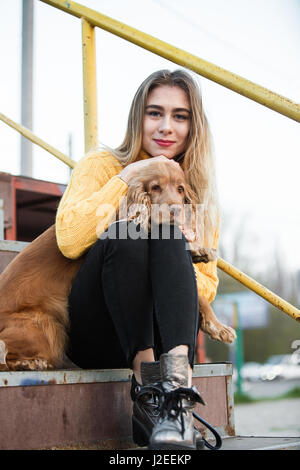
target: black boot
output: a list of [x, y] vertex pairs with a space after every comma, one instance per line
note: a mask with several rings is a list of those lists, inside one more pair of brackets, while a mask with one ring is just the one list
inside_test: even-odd
[[158, 361], [156, 362], [145, 362], [141, 364], [141, 371], [142, 385], [137, 382], [134, 375], [132, 376], [131, 395], [133, 402], [133, 412], [132, 423], [133, 441], [138, 445], [142, 447], [147, 446], [154, 426], [158, 420], [159, 414], [159, 397], [162, 391], [160, 383], [160, 365]]
[[148, 448], [154, 450], [158, 450], [167, 449], [172, 450], [176, 449], [181, 450], [196, 450], [196, 434], [193, 419], [193, 410], [197, 402], [205, 404], [199, 393], [195, 387], [188, 388], [188, 356], [168, 354], [162, 354], [160, 358], [161, 372], [161, 387], [159, 417], [153, 429]]
[[[160, 361], [154, 362], [143, 362], [141, 365], [141, 371], [142, 385], [137, 382], [134, 375], [132, 376], [131, 397], [134, 403], [133, 406], [132, 428], [133, 436], [133, 441], [138, 445], [142, 447], [147, 446], [154, 427], [158, 422], [160, 414], [160, 399], [163, 393], [163, 389], [161, 383], [161, 378]], [[195, 427], [196, 445], [198, 450], [205, 448], [201, 433]]]

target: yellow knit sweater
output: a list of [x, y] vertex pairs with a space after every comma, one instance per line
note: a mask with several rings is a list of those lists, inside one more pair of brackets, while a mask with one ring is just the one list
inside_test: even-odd
[[[104, 232], [113, 219], [120, 202], [127, 192], [128, 186], [118, 175], [122, 171], [122, 166], [118, 160], [107, 151], [94, 151], [89, 153], [78, 162], [74, 169], [68, 186], [61, 200], [57, 211], [56, 222], [56, 235], [59, 248], [66, 258], [75, 259], [79, 257], [96, 242], [99, 235]], [[202, 263], [194, 264], [199, 295], [203, 296], [210, 302], [215, 298], [218, 282], [216, 262], [210, 262], [206, 264]], [[141, 151], [138, 160], [149, 158], [147, 154]], [[214, 247], [217, 248], [219, 236], [216, 232]]]

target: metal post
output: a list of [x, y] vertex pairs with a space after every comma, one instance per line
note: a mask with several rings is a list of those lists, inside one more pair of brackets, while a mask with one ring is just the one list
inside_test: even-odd
[[83, 65], [83, 81], [84, 103], [84, 118], [85, 140], [85, 153], [97, 146], [98, 142], [97, 102], [97, 94], [96, 71], [95, 35], [93, 26], [82, 17], [82, 43]]
[[4, 200], [2, 199], [0, 199], [0, 240], [4, 240], [4, 234], [5, 236], [4, 229]]
[[205, 340], [204, 334], [202, 331], [199, 331], [197, 338], [196, 353], [196, 357], [197, 363], [198, 363], [202, 364], [206, 362]]
[[[33, 0], [23, 0], [22, 40], [22, 72], [21, 95], [21, 123], [27, 128], [32, 129], [33, 120], [32, 115], [33, 87]], [[22, 136], [21, 139], [21, 175], [32, 177], [32, 143]]]
[[297, 275], [296, 291], [297, 293], [297, 303], [300, 308], [300, 270], [298, 270]]
[[233, 304], [234, 312], [235, 326], [237, 338], [236, 339], [236, 357], [237, 379], [237, 393], [240, 395], [244, 394], [243, 393], [243, 382], [241, 372], [243, 365], [244, 360], [243, 359], [243, 334], [240, 322], [239, 311], [238, 303], [234, 302]]
[[[72, 133], [69, 133], [68, 140], [68, 155], [71, 160], [72, 160], [73, 152], [73, 137]], [[72, 167], [70, 167], [69, 170], [69, 175], [71, 176], [72, 171]]]

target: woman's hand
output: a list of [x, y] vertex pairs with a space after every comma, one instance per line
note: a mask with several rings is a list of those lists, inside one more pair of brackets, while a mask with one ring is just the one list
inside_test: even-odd
[[148, 165], [154, 161], [161, 162], [170, 162], [170, 164], [180, 165], [178, 163], [173, 160], [161, 155], [162, 156], [153, 157], [146, 160], [145, 160], [134, 162], [128, 165], [120, 172], [118, 176], [125, 182], [128, 183], [130, 179], [134, 174], [135, 173], [141, 169], [145, 169]]

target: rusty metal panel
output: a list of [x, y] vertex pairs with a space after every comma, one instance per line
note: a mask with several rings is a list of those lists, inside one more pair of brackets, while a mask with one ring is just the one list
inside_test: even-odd
[[55, 216], [58, 204], [61, 197], [66, 189], [66, 185], [31, 178], [22, 176], [17, 176], [6, 173], [0, 172], [0, 198], [4, 200], [4, 218], [5, 240], [16, 240], [31, 241], [39, 235], [51, 225], [55, 222]]
[[29, 243], [6, 240], [0, 240], [0, 274], [3, 272], [6, 267], [14, 258], [23, 249], [28, 245], [28, 244]]
[[61, 197], [67, 185], [62, 185], [57, 183], [51, 182], [46, 181], [23, 176], [14, 176], [14, 186], [16, 189], [23, 190], [31, 192], [36, 192], [42, 194], [49, 194], [56, 196]]
[[[49, 385], [55, 384], [60, 385], [82, 383], [113, 382], [131, 381], [132, 370], [128, 369], [91, 369], [87, 370], [79, 369], [70, 369], [68, 370], [29, 371], [16, 371], [0, 372], [0, 387], [20, 386]], [[232, 375], [232, 363], [218, 363], [216, 364], [203, 364], [195, 365], [193, 373], [194, 380], [206, 377], [226, 377]]]
[[[69, 447], [85, 449], [89, 448], [106, 449], [112, 448], [120, 449], [134, 446], [131, 437], [131, 424], [132, 404], [129, 393], [132, 370], [128, 369], [102, 370], [91, 370], [71, 369], [69, 370], [0, 372], [0, 449], [68, 448]], [[228, 408], [233, 404], [231, 374], [232, 368], [231, 364], [203, 364], [195, 366], [193, 384], [196, 385], [207, 404], [206, 406], [197, 405], [196, 412], [219, 430], [222, 436], [234, 436], [233, 417], [233, 410]], [[203, 434], [210, 439], [205, 430]]]
[[202, 377], [225, 376], [232, 376], [232, 363], [227, 362], [223, 362], [221, 363], [214, 363], [196, 364], [194, 367], [193, 373], [193, 377]]
[[[194, 378], [193, 383], [198, 389], [206, 404], [205, 406], [198, 404], [195, 409], [196, 413], [198, 414], [218, 430], [221, 436], [234, 435], [234, 432], [229, 425], [229, 416], [227, 407], [226, 384], [226, 377], [204, 377], [202, 378]], [[200, 430], [204, 437], [209, 439], [211, 437], [206, 428], [195, 420], [195, 424]]]
[[104, 440], [109, 447], [109, 440], [115, 440], [128, 441], [132, 446], [131, 437], [131, 416], [132, 404], [130, 399], [128, 382], [112, 383], [59, 385], [27, 387], [1, 387], [0, 392], [0, 419], [1, 423], [0, 440], [0, 449], [33, 449], [50, 448], [54, 446], [61, 447], [81, 444], [87, 446]]
[[228, 413], [227, 421], [228, 421], [226, 430], [225, 435], [232, 436], [236, 435], [235, 434], [235, 428], [234, 407], [234, 388], [232, 378], [232, 373], [230, 376], [226, 376], [225, 381], [226, 379], [226, 387], [227, 409], [227, 415]]
[[70, 370], [26, 371], [16, 371], [0, 372], [0, 387], [33, 386], [48, 385], [87, 384], [92, 383], [123, 382], [127, 382], [131, 380], [132, 371], [129, 369], [111, 369], [95, 370], [71, 369]]
[[24, 242], [8, 240], [0, 240], [0, 251], [15, 252], [15, 254], [19, 254], [17, 253], [21, 251], [29, 244], [28, 242]]
[[3, 240], [4, 238], [4, 200], [3, 200], [0, 195], [0, 240]]
[[7, 229], [11, 228], [12, 224], [12, 211], [13, 213], [12, 206], [12, 177], [9, 173], [0, 172], [0, 196], [3, 200], [4, 216], [4, 228]]
[[6, 267], [18, 253], [17, 252], [7, 251], [0, 251], [0, 274], [3, 272]]

